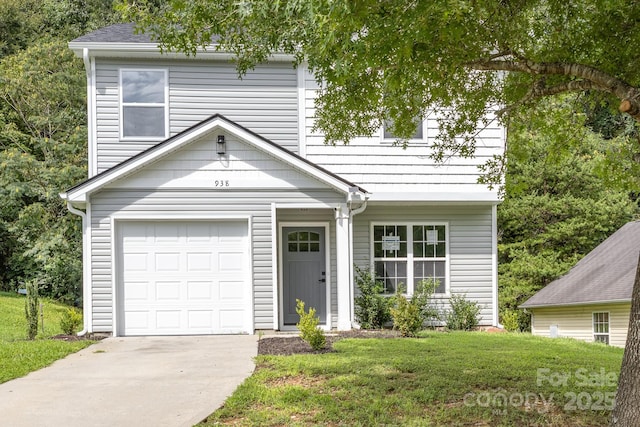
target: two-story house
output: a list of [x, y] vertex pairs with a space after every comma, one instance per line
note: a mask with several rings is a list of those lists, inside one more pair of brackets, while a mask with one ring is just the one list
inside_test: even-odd
[[291, 57], [277, 55], [239, 79], [228, 54], [203, 51], [195, 57], [163, 53], [147, 35], [135, 35], [131, 24], [105, 27], [70, 42], [70, 48], [84, 59], [87, 77], [89, 178], [62, 194], [70, 210], [83, 218], [85, 331], [129, 335], [252, 333], [257, 330], [284, 330], [296, 327], [296, 298], [315, 308], [325, 328], [344, 330], [354, 327], [354, 265], [373, 269], [391, 294], [402, 284], [410, 294], [420, 279], [435, 278], [440, 283], [435, 296], [445, 304], [453, 293], [462, 293], [481, 304], [482, 325], [497, 325], [497, 263], [496, 220], [497, 193], [478, 183], [478, 165], [503, 150], [505, 133], [499, 126], [480, 130], [476, 159], [452, 158], [440, 165], [429, 158], [430, 149], [438, 130], [434, 115], [423, 120], [407, 150], [393, 145], [395, 138], [384, 129], [371, 138], [358, 138], [343, 146], [325, 146], [322, 135], [312, 131], [317, 83], [304, 66], [293, 68]]

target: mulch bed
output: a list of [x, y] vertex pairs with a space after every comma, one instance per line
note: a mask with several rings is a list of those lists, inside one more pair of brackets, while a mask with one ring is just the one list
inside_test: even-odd
[[68, 341], [73, 341], [92, 340], [96, 341], [101, 340], [108, 336], [104, 334], [99, 334], [93, 333], [95, 334], [87, 334], [80, 336], [76, 335], [58, 334], [49, 338], [55, 340]]
[[281, 355], [304, 354], [316, 354], [333, 352], [333, 343], [345, 338], [394, 338], [399, 337], [399, 332], [392, 330], [385, 329], [381, 330], [354, 330], [327, 334], [326, 339], [327, 344], [324, 349], [317, 351], [313, 350], [307, 342], [303, 341], [298, 335], [282, 335], [263, 337], [259, 340], [258, 351], [258, 355]]

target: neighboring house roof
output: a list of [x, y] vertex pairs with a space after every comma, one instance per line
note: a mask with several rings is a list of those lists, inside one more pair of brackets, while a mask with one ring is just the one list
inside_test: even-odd
[[578, 262], [566, 275], [552, 282], [542, 289], [519, 307], [528, 308], [630, 301], [640, 252], [640, 221], [634, 221], [626, 224]]
[[367, 194], [367, 191], [355, 184], [335, 174], [267, 139], [219, 114], [215, 114], [207, 119], [169, 138], [105, 171], [98, 174], [60, 194], [62, 198], [69, 201], [82, 203], [86, 201], [86, 196], [101, 189], [119, 179], [136, 172], [148, 164], [174, 152], [203, 135], [212, 131], [216, 128], [224, 130], [239, 137], [245, 142], [257, 149], [267, 153], [274, 158], [286, 163], [291, 167], [345, 194], [354, 191]]

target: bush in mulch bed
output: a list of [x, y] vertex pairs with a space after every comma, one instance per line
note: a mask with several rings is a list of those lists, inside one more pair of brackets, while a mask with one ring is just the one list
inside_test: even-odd
[[288, 335], [261, 337], [258, 344], [258, 355], [281, 355], [304, 354], [316, 354], [333, 352], [333, 343], [345, 338], [395, 338], [401, 336], [396, 330], [383, 329], [381, 330], [355, 330], [339, 332], [334, 335], [326, 335], [326, 347], [317, 351], [313, 350], [310, 345], [298, 336]]

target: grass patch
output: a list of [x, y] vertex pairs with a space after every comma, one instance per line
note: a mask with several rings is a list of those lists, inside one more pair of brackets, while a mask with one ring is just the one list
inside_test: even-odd
[[575, 426], [607, 425], [609, 414], [607, 396], [616, 391], [615, 385], [622, 357], [622, 349], [564, 339], [546, 339], [523, 334], [458, 333], [427, 333], [416, 339], [345, 339], [334, 344], [336, 352], [316, 355], [259, 356], [255, 373], [241, 385], [222, 407], [200, 425], [234, 424], [245, 425], [445, 425], [510, 426], [514, 425]]
[[26, 341], [25, 297], [10, 293], [0, 292], [0, 383], [26, 375], [30, 372], [49, 365], [55, 361], [90, 345], [93, 341], [85, 340], [69, 342], [49, 339], [48, 338], [62, 333], [60, 326], [60, 318], [62, 314], [68, 307], [46, 299], [42, 299], [44, 316], [44, 333], [40, 325], [36, 340]]

